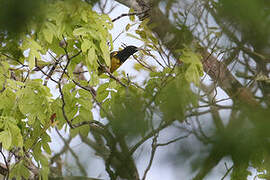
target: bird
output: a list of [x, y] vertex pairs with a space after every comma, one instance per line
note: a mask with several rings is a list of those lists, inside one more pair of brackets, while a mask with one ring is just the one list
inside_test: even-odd
[[[111, 65], [109, 69], [110, 73], [112, 73], [120, 67], [128, 58], [139, 50], [141, 49], [137, 47], [132, 45], [128, 45], [130, 46], [126, 46], [123, 50], [118, 51], [114, 51], [110, 53], [110, 55]], [[98, 75], [100, 75], [105, 72], [106, 72], [104, 68], [105, 67], [99, 66], [98, 71]]]

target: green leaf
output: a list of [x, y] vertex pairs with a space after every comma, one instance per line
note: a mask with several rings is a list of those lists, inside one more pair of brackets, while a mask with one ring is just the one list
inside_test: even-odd
[[51, 106], [51, 107], [54, 111], [55, 114], [56, 112], [56, 117], [55, 121], [57, 121], [57, 127], [60, 129], [62, 129], [63, 126], [66, 122], [63, 116], [62, 109], [62, 103], [60, 98], [58, 98], [54, 100]]
[[109, 49], [105, 41], [103, 41], [100, 43], [100, 47], [102, 51], [105, 62], [107, 65], [108, 66], [110, 67], [111, 64], [110, 59], [110, 54]]
[[29, 49], [30, 49], [29, 56], [28, 55], [29, 64], [29, 68], [32, 69], [35, 67], [35, 58], [40, 59], [40, 55], [39, 51], [43, 50], [42, 49], [42, 47], [34, 40], [30, 38], [25, 38], [23, 42], [23, 43], [22, 47], [21, 47], [23, 51]]
[[47, 143], [43, 143], [42, 146], [46, 153], [50, 155], [51, 154], [51, 150], [49, 144]]
[[1, 132], [0, 133], [0, 142], [2, 142], [3, 148], [7, 150], [11, 147], [12, 140], [12, 136], [10, 132], [11, 131], [3, 131]]
[[90, 127], [86, 125], [85, 126], [81, 126], [79, 130], [80, 135], [84, 136], [82, 137], [87, 137], [90, 131]]
[[43, 124], [45, 124], [45, 122], [49, 121], [49, 117], [51, 113], [50, 105], [49, 100], [51, 98], [51, 94], [49, 88], [45, 86], [42, 85], [42, 80], [31, 80], [26, 83], [26, 87], [17, 92], [18, 94], [18, 102], [19, 108], [21, 112], [29, 117], [29, 119], [35, 120], [36, 118]]
[[24, 83], [22, 82], [11, 79], [7, 79], [6, 82], [10, 88], [14, 90], [18, 90], [22, 88], [24, 85]]
[[138, 40], [143, 41], [142, 39], [130, 33], [127, 33], [127, 36], [131, 37]]
[[136, 34], [138, 34], [142, 39], [146, 40], [147, 38], [146, 32], [143, 30], [136, 30], [136, 32], [135, 30]]
[[146, 69], [144, 66], [139, 63], [135, 63], [133, 66], [134, 69], [138, 71], [143, 70], [141, 69]]
[[268, 180], [270, 177], [268, 174], [261, 174], [257, 175], [258, 178]]
[[40, 162], [42, 166], [41, 170], [40, 171], [41, 175], [43, 180], [48, 180], [49, 168], [49, 163], [48, 159], [45, 155], [41, 154], [38, 156], [38, 159]]
[[35, 51], [31, 49], [29, 55], [28, 59], [29, 57], [29, 68], [32, 70], [35, 66], [35, 53], [32, 51]]
[[105, 84], [100, 85], [98, 89], [97, 90], [97, 97], [96, 97], [99, 102], [103, 102], [105, 98], [109, 95], [109, 91], [105, 89], [107, 89], [109, 85], [109, 83], [103, 83]]
[[90, 86], [96, 86], [99, 82], [99, 75], [98, 77], [97, 73], [92, 73], [91, 75], [91, 79], [89, 83]]
[[42, 152], [41, 151], [41, 142], [39, 142], [41, 141], [37, 142], [33, 148], [33, 152], [34, 158], [38, 161], [40, 156]]
[[65, 11], [62, 11], [58, 12], [55, 18], [56, 20], [56, 25], [59, 26], [63, 25], [63, 20], [64, 20], [66, 16], [66, 12]]
[[88, 69], [88, 71], [92, 71], [97, 69], [98, 66], [97, 59], [96, 51], [95, 51], [94, 47], [91, 47], [88, 51], [87, 57], [85, 59], [86, 63], [85, 63]]
[[130, 29], [131, 25], [129, 24], [127, 24], [125, 28], [126, 32], [127, 31]]
[[33, 49], [37, 51], [38, 50], [42, 50], [42, 48], [36, 41], [32, 39], [28, 39], [29, 46], [32, 50]]
[[42, 178], [42, 180], [48, 180], [48, 176], [50, 171], [49, 166], [42, 166], [41, 170], [40, 171]]
[[75, 89], [75, 84], [71, 82], [72, 83], [65, 84], [63, 87], [63, 93], [65, 100], [66, 104], [65, 108], [66, 114], [68, 118], [68, 119], [72, 119], [76, 115], [78, 111], [77, 98], [75, 98], [75, 97], [77, 93], [77, 91]]
[[45, 39], [48, 43], [52, 43], [53, 37], [53, 33], [48, 29], [43, 29], [43, 32], [42, 30]]
[[79, 90], [78, 91], [78, 92], [80, 96], [78, 99], [78, 103], [83, 107], [90, 110], [92, 107], [92, 98], [91, 94], [87, 91], [81, 89]]
[[[134, 23], [135, 19], [135, 17], [136, 16], [133, 15], [129, 16], [130, 21], [133, 21]], [[130, 15], [130, 13], [134, 13], [134, 9], [130, 8], [129, 13]]]
[[55, 33], [57, 29], [56, 25], [50, 22], [46, 22], [45, 25], [51, 33]]
[[86, 51], [92, 47], [92, 42], [86, 39], [85, 41], [84, 39], [81, 45], [81, 49], [84, 54]]
[[[70, 130], [70, 133], [71, 137], [74, 137], [78, 135], [79, 134], [85, 137], [87, 137], [87, 134], [88, 136], [90, 130], [90, 126], [86, 125], [82, 126], [81, 126]], [[89, 121], [92, 120], [92, 112], [88, 110], [84, 109], [85, 110], [81, 109], [80, 110], [80, 115], [75, 118], [73, 122], [74, 124], [85, 121]]]
[[81, 16], [82, 20], [86, 22], [87, 24], [88, 20], [88, 12], [87, 11], [83, 11], [81, 14]]
[[21, 147], [23, 146], [23, 138], [20, 131], [19, 127], [10, 120], [12, 119], [16, 120], [15, 119], [11, 117], [7, 123], [8, 129], [11, 134], [12, 134], [12, 143], [14, 146]]
[[105, 101], [104, 100], [107, 96], [108, 98], [109, 92], [110, 91], [105, 91], [107, 90], [103, 91], [99, 93], [98, 94], [96, 98], [99, 102]]
[[195, 82], [193, 83], [197, 86], [199, 86], [200, 82], [200, 76], [197, 70], [196, 66], [192, 65], [189, 65], [189, 66], [186, 71], [185, 73], [185, 77], [188, 82]]
[[100, 93], [104, 91], [109, 87], [109, 83], [107, 82], [102, 84], [98, 87], [97, 92], [98, 93]]
[[28, 169], [25, 167], [24, 162], [22, 159], [21, 161], [20, 161], [11, 168], [10, 177], [10, 178], [21, 179], [21, 177], [24, 177], [24, 179], [28, 179], [30, 177], [30, 173]]
[[84, 106], [80, 107], [79, 112], [79, 116], [77, 116], [81, 119], [80, 120], [79, 122], [88, 121], [92, 121], [93, 119], [93, 115], [91, 109], [90, 109], [86, 107], [82, 107]]
[[180, 57], [180, 61], [181, 61], [189, 66], [188, 67], [185, 74], [185, 77], [188, 82], [192, 82], [196, 85], [199, 86], [200, 77], [203, 76], [203, 66], [201, 62], [201, 56], [194, 52], [189, 49], [185, 48], [187, 49], [181, 50], [182, 54]]
[[89, 29], [83, 27], [79, 27], [81, 28], [78, 28], [73, 31], [73, 35], [78, 36], [85, 36], [88, 32], [89, 34]]

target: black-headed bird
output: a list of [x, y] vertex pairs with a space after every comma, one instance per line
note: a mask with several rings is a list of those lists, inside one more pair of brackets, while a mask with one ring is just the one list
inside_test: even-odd
[[[130, 45], [130, 46], [125, 47], [124, 49], [119, 51], [115, 51], [110, 54], [111, 65], [109, 69], [110, 73], [112, 73], [120, 67], [128, 58], [139, 50], [141, 49], [135, 46]], [[100, 75], [105, 72], [106, 72], [103, 67], [100, 66], [98, 69], [98, 75]]]

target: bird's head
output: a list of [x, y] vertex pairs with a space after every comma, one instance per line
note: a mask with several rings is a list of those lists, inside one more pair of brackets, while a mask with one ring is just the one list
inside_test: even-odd
[[129, 54], [131, 54], [131, 55], [138, 51], [139, 50], [141, 49], [135, 46], [131, 45], [126, 47], [125, 46], [124, 51], [125, 51]]
[[126, 60], [127, 58], [135, 53], [139, 50], [140, 50], [142, 49], [135, 46], [131, 45], [129, 46], [127, 46], [122, 50], [117, 53], [118, 58], [122, 61], [121, 62], [127, 61]]

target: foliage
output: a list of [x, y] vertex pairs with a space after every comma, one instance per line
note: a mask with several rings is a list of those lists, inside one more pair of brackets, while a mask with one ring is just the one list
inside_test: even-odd
[[[225, 157], [229, 157], [234, 166], [226, 168], [225, 177], [230, 173], [231, 179], [247, 179], [252, 173], [248, 168], [253, 167], [259, 173], [258, 177], [268, 179], [269, 175], [269, 123], [267, 118], [269, 114], [269, 57], [267, 53], [269, 42], [263, 37], [268, 37], [269, 15], [266, 11], [260, 11], [267, 2], [261, 1], [207, 1], [158, 1], [153, 4], [151, 13], [161, 13], [162, 17], [141, 16], [136, 7], [130, 8], [129, 14], [124, 14], [113, 20], [105, 13], [106, 3], [100, 13], [93, 9], [96, 1], [82, 1], [78, 0], [56, 1], [44, 0], [37, 2], [26, 0], [24, 6], [17, 0], [0, 3], [0, 21], [4, 20], [0, 27], [0, 130], [1, 154], [4, 160], [6, 177], [20, 179], [41, 179], [56, 178], [70, 174], [63, 174], [61, 154], [70, 151], [76, 162], [82, 175], [87, 177], [87, 173], [79, 162], [79, 158], [70, 146], [71, 140], [78, 138], [94, 150], [104, 161], [105, 169], [111, 179], [121, 178], [126, 179], [145, 179], [153, 161], [157, 148], [171, 144], [193, 135], [197, 142], [192, 144], [200, 149], [207, 149], [206, 155], [194, 158], [187, 148], [174, 149], [175, 153], [174, 159], [189, 158], [194, 159], [197, 169], [194, 179], [202, 179]], [[110, 32], [116, 20], [120, 21], [123, 16], [129, 16], [130, 22], [123, 29], [127, 36], [143, 43], [142, 49], [131, 58], [135, 61], [136, 77], [130, 76], [127, 70], [121, 73], [117, 72], [112, 73], [108, 72], [98, 77], [98, 67], [103, 66], [110, 66], [110, 53], [114, 48]], [[150, 160], [143, 175], [139, 174], [133, 153], [151, 140]], [[65, 144], [63, 149], [58, 155], [50, 145], [52, 141], [52, 130], [56, 131]], [[219, 99], [220, 90], [218, 86], [228, 95], [228, 99]], [[226, 124], [222, 111], [226, 111], [230, 117]], [[21, 21], [14, 17], [15, 12], [23, 15]], [[68, 140], [61, 136], [60, 129], [68, 135]], [[205, 74], [213, 81], [205, 83]], [[143, 79], [142, 83], [136, 83], [135, 77]], [[159, 137], [166, 139], [167, 143], [160, 143]], [[165, 15], [159, 10], [160, 6], [166, 10]], [[34, 14], [30, 13], [29, 8], [35, 10]], [[261, 23], [258, 19], [264, 19], [266, 23]], [[220, 103], [229, 99], [230, 103]], [[245, 14], [246, 9], [253, 13]], [[152, 22], [157, 19], [163, 22]], [[162, 23], [168, 25], [160, 27]]]
[[[49, 163], [48, 158], [44, 153], [51, 155], [51, 150], [48, 144], [51, 140], [47, 130], [51, 129], [56, 124], [52, 121], [57, 121], [58, 127], [61, 128], [67, 123], [64, 119], [61, 109], [62, 105], [59, 98], [54, 99], [52, 93], [49, 88], [43, 85], [44, 81], [36, 78], [34, 68], [42, 68], [45, 66], [52, 66], [55, 59], [51, 60], [41, 58], [47, 53], [54, 54], [55, 58], [66, 52], [71, 56], [78, 55], [69, 62], [65, 60], [67, 72], [63, 73], [61, 79], [65, 76], [71, 81], [73, 77], [73, 71], [77, 64], [84, 63], [91, 74], [91, 84], [95, 86], [98, 82], [96, 72], [98, 65], [97, 58], [104, 61], [109, 65], [109, 49], [107, 45], [107, 41], [111, 41], [111, 37], [108, 31], [112, 26], [107, 15], [98, 14], [91, 10], [91, 6], [86, 3], [78, 1], [56, 1], [42, 6], [46, 11], [44, 21], [38, 21], [38, 19], [27, 19], [27, 29], [20, 32], [19, 36], [11, 36], [7, 35], [1, 42], [0, 80], [1, 94], [1, 102], [0, 107], [1, 113], [0, 120], [0, 138], [4, 149], [12, 151], [18, 151], [17, 156], [21, 157], [11, 169], [11, 176], [20, 177], [29, 177], [28, 167], [33, 157], [38, 166], [42, 167], [39, 172], [44, 179], [47, 179], [49, 171]], [[66, 109], [68, 118], [73, 118], [75, 123], [83, 121], [90, 121], [92, 104], [90, 95], [79, 89], [73, 91], [74, 83], [67, 83], [61, 88], [65, 97]], [[85, 128], [78, 128], [79, 132], [83, 132]], [[56, 119], [51, 118], [54, 113], [56, 113]], [[60, 48], [62, 42], [65, 48]], [[7, 29], [10, 32], [14, 29]], [[86, 135], [90, 128], [86, 128], [87, 130]], [[76, 96], [77, 92], [80, 97]]]

